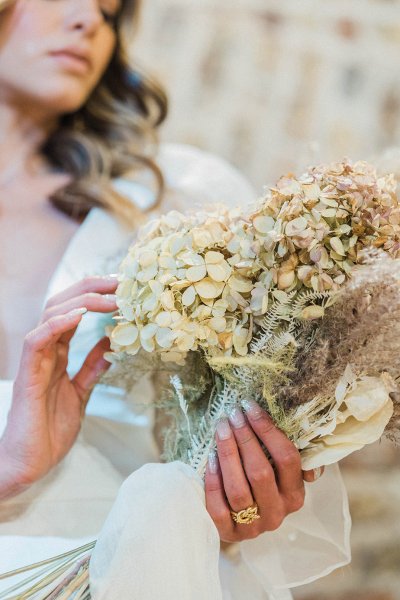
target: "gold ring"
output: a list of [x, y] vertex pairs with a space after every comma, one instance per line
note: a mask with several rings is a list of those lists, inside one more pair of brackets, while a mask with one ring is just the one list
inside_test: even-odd
[[247, 508], [237, 512], [230, 510], [233, 521], [239, 524], [252, 524], [255, 520], [260, 519], [260, 515], [258, 513], [258, 506], [255, 502], [254, 504]]

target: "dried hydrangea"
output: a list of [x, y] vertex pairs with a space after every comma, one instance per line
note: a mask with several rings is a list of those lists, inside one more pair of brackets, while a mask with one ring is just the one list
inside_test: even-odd
[[[400, 256], [400, 211], [396, 195], [396, 183], [392, 175], [378, 177], [373, 167], [366, 163], [344, 161], [333, 165], [314, 167], [298, 179], [291, 175], [282, 178], [246, 213], [238, 209], [229, 210], [221, 206], [209, 213], [202, 212], [187, 216], [177, 212], [171, 212], [146, 226], [121, 265], [117, 293], [119, 310], [118, 323], [111, 333], [112, 351], [135, 355], [140, 349], [161, 354], [162, 359], [182, 364], [188, 351], [201, 349], [210, 355], [245, 356], [258, 325], [269, 308], [277, 301], [282, 302], [287, 294], [307, 289], [321, 292], [339, 289], [349, 277], [354, 266], [362, 260], [362, 250], [370, 246], [381, 248], [393, 257]], [[306, 306], [300, 316], [304, 319], [320, 318], [325, 312], [321, 305]]]

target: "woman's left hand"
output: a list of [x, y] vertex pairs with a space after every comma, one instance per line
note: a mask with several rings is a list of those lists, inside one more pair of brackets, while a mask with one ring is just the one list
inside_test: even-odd
[[[219, 422], [216, 435], [217, 447], [217, 455], [210, 457], [205, 477], [206, 503], [207, 509], [219, 532], [221, 540], [225, 542], [236, 542], [256, 538], [259, 534], [277, 529], [287, 515], [299, 510], [303, 506], [305, 494], [304, 481], [312, 482], [321, 474], [323, 470], [302, 471], [300, 455], [293, 443], [273, 423], [269, 416], [255, 402], [249, 401], [246, 407], [246, 417], [240, 409], [236, 409], [228, 418]], [[251, 524], [238, 524], [233, 521], [230, 510], [238, 512], [249, 507], [256, 502], [260, 517]], [[260, 443], [260, 439], [268, 450], [273, 460], [274, 468], [266, 457]]]

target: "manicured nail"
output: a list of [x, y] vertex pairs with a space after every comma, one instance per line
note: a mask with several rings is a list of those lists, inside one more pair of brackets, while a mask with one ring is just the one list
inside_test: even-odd
[[313, 468], [314, 480], [315, 481], [321, 477], [323, 471], [322, 467], [319, 467], [314, 469]]
[[212, 474], [216, 474], [218, 471], [218, 460], [217, 453], [213, 450], [214, 451], [210, 451], [208, 458], [208, 464], [209, 472]]
[[116, 303], [117, 298], [116, 294], [104, 294], [103, 297], [105, 299], [110, 302]]
[[246, 420], [244, 415], [241, 409], [237, 407], [233, 407], [228, 413], [228, 417], [230, 422], [233, 426], [235, 428], [239, 428], [246, 424]]
[[107, 275], [102, 277], [103, 279], [108, 280], [112, 282], [117, 282], [118, 276], [118, 274], [109, 274]]
[[82, 315], [88, 312], [87, 308], [83, 307], [82, 308], [78, 308], [71, 311], [70, 313], [70, 317], [72, 318], [78, 315]]
[[262, 408], [258, 405], [258, 403], [251, 399], [250, 400], [246, 399], [241, 403], [246, 413], [251, 417], [256, 417], [260, 416], [263, 412]]
[[225, 440], [229, 439], [232, 435], [232, 432], [227, 419], [223, 418], [224, 419], [220, 419], [217, 425], [216, 429], [220, 440]]

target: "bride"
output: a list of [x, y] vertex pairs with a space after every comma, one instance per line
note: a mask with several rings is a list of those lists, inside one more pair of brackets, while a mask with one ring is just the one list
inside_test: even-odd
[[[127, 398], [120, 390], [96, 384], [108, 366], [102, 355], [109, 347], [103, 331], [115, 308], [116, 277], [104, 274], [115, 271], [137, 227], [148, 213], [220, 201], [233, 204], [248, 203], [256, 194], [246, 180], [224, 161], [188, 146], [156, 145], [156, 129], [166, 115], [165, 93], [151, 80], [128, 67], [121, 30], [132, 33], [139, 7], [138, 0], [0, 0], [0, 181], [1, 285], [0, 308], [0, 572], [5, 572], [68, 550], [98, 537], [90, 568], [91, 595], [94, 599], [141, 598], [236, 599], [291, 599], [289, 588], [312, 581], [349, 562], [349, 517], [346, 494], [336, 465], [323, 473], [302, 472], [298, 451], [258, 408], [250, 405], [245, 416], [238, 412], [219, 422], [216, 455], [210, 457], [204, 484], [192, 469], [181, 463], [161, 464], [154, 430], [153, 389], [150, 380], [142, 380]], [[260, 518], [250, 523], [236, 523], [231, 516], [255, 506]], [[273, 470], [261, 450], [260, 440], [268, 447], [276, 465]]]

